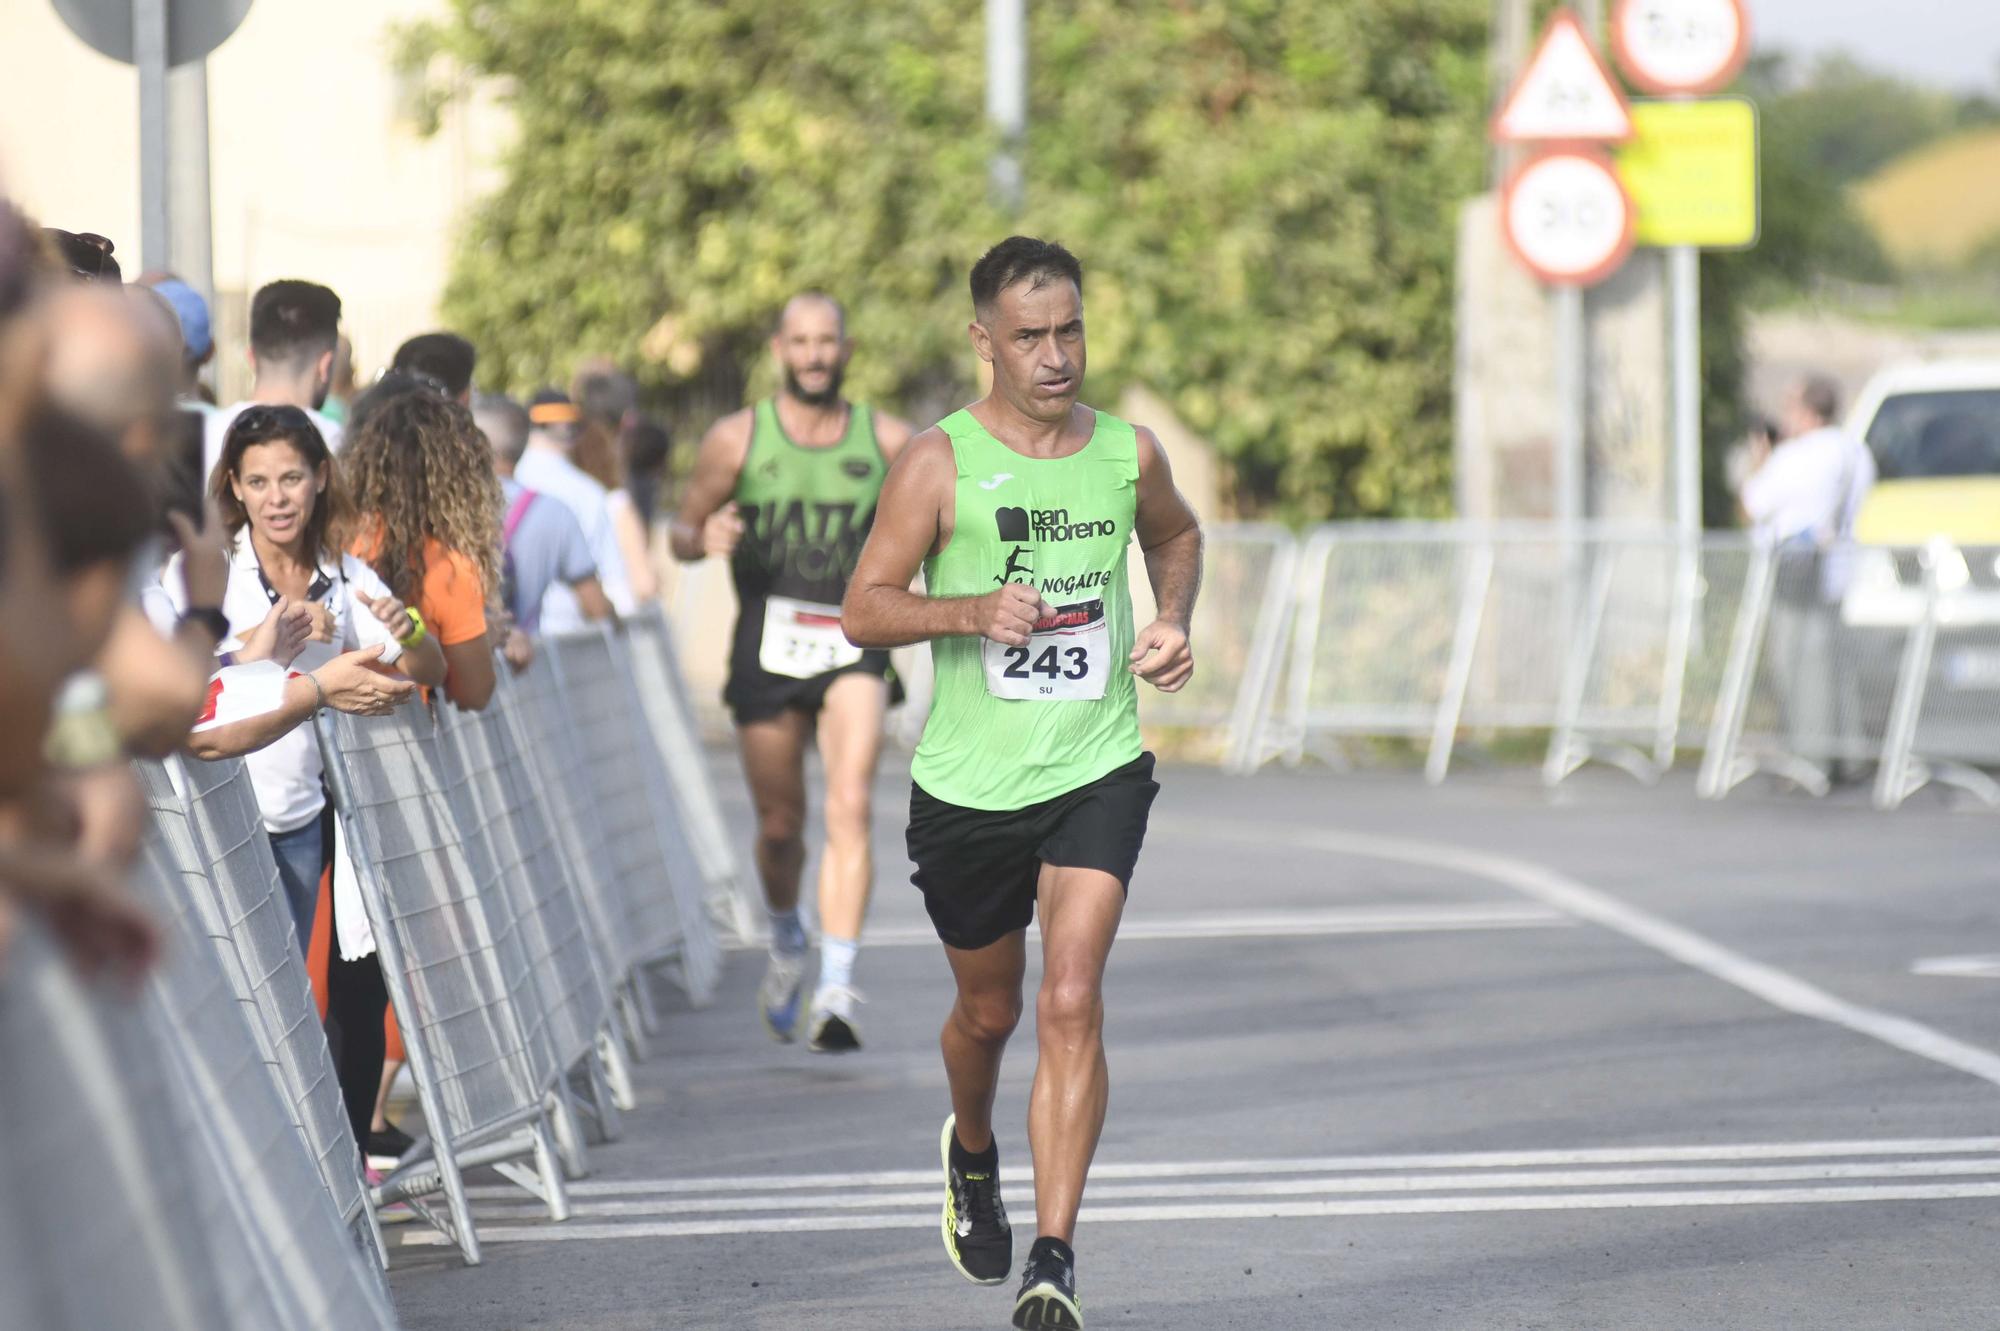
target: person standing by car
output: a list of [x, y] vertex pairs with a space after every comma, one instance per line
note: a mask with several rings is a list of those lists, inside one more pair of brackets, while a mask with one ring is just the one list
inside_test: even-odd
[[1755, 529], [1776, 548], [1778, 564], [1768, 657], [1781, 682], [1788, 742], [1795, 756], [1828, 765], [1839, 780], [1844, 763], [1866, 761], [1865, 741], [1859, 732], [1854, 680], [1839, 642], [1838, 608], [1852, 574], [1855, 517], [1877, 477], [1876, 461], [1865, 444], [1838, 426], [1839, 394], [1831, 380], [1814, 375], [1794, 386], [1782, 416], [1783, 438], [1759, 459], [1741, 489], [1742, 510]]

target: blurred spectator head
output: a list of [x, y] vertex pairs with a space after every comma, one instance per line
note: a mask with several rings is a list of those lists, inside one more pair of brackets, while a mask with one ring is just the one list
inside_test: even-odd
[[793, 296], [782, 309], [771, 343], [772, 354], [778, 361], [787, 393], [810, 406], [827, 406], [839, 400], [845, 369], [854, 347], [846, 333], [844, 306], [827, 293], [811, 289]]
[[633, 422], [623, 435], [627, 483], [644, 525], [649, 531], [658, 511], [661, 491], [667, 471], [671, 453], [671, 436], [665, 427], [651, 420], [642, 418]]
[[527, 411], [510, 397], [501, 394], [479, 393], [474, 396], [471, 407], [475, 423], [487, 440], [492, 450], [496, 467], [502, 475], [510, 475], [526, 448], [530, 426]]
[[72, 276], [87, 281], [100, 281], [116, 284], [122, 282], [122, 268], [113, 256], [115, 246], [109, 238], [91, 232], [75, 232], [49, 227], [43, 233], [60, 261]]
[[350, 431], [361, 427], [371, 415], [396, 397], [411, 393], [426, 393], [441, 397], [446, 396], [442, 385], [429, 375], [390, 368], [382, 373], [350, 406], [348, 425]]
[[234, 537], [247, 526], [275, 546], [295, 549], [305, 558], [321, 558], [334, 552], [349, 510], [329, 448], [312, 418], [298, 406], [251, 404], [236, 416], [227, 431], [210, 490], [229, 536]]
[[96, 654], [110, 632], [114, 615], [125, 600], [133, 558], [155, 531], [154, 498], [138, 470], [120, 453], [117, 443], [104, 431], [56, 403], [46, 401], [22, 425], [25, 487], [41, 518], [52, 572], [61, 581], [69, 628], [85, 659]]
[[157, 460], [179, 378], [181, 349], [179, 329], [171, 310], [151, 292], [92, 283], [62, 287], [51, 296], [46, 323], [48, 351], [44, 374], [49, 395], [60, 407], [109, 435], [129, 458], [149, 467]]
[[165, 299], [176, 317], [183, 344], [183, 390], [191, 389], [201, 368], [212, 359], [215, 351], [210, 308], [205, 299], [185, 281], [170, 274], [147, 274], [140, 282]]
[[616, 430], [626, 425], [637, 411], [639, 394], [636, 380], [607, 362], [593, 362], [578, 372], [573, 384], [574, 399], [585, 420]]
[[344, 443], [340, 465], [365, 529], [380, 528], [381, 542], [373, 562], [377, 572], [406, 604], [417, 605], [429, 538], [478, 564], [488, 596], [499, 593], [500, 493], [488, 445], [467, 407], [429, 390], [394, 393], [357, 418]]
[[587, 418], [579, 423], [571, 450], [571, 459], [576, 466], [609, 490], [617, 490], [627, 488], [618, 432], [594, 419]]
[[314, 282], [288, 279], [271, 282], [258, 290], [251, 303], [250, 346], [253, 367], [260, 387], [289, 382], [306, 400], [295, 404], [322, 407], [331, 387], [333, 364], [338, 341], [342, 302], [332, 290]]
[[396, 351], [392, 364], [394, 370], [425, 376], [433, 380], [444, 394], [462, 404], [468, 403], [476, 364], [476, 349], [470, 341], [454, 333], [439, 331], [419, 335], [409, 339]]
[[568, 452], [575, 444], [582, 415], [568, 395], [555, 388], [544, 388], [537, 391], [530, 400], [528, 411], [531, 427], [530, 438], [552, 444]]
[[1795, 437], [1835, 424], [1838, 420], [1840, 408], [1840, 392], [1833, 380], [1824, 376], [1814, 375], [1803, 379], [1795, 385], [1788, 397], [1784, 413], [1784, 424], [1788, 437]]

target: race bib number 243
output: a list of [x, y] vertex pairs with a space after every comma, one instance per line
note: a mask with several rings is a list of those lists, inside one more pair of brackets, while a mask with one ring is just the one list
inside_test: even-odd
[[1008, 700], [1041, 701], [1098, 700], [1104, 696], [1110, 667], [1110, 639], [1102, 600], [1064, 607], [1037, 625], [1027, 646], [1009, 646], [986, 639], [981, 646], [989, 695]]

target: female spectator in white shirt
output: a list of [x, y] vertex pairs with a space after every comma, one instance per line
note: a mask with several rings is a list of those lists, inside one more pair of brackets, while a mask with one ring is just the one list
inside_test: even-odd
[[[260, 626], [280, 599], [305, 606], [312, 619], [310, 638], [290, 668], [312, 680], [312, 672], [344, 652], [377, 646], [409, 680], [434, 685], [444, 678], [444, 659], [437, 644], [422, 636], [391, 591], [365, 563], [341, 552], [335, 539], [347, 509], [326, 443], [309, 416], [293, 406], [252, 406], [232, 422], [210, 487], [230, 541], [230, 571], [223, 607], [230, 634], [220, 645], [224, 661]], [[319, 748], [311, 727], [300, 726], [245, 758], [302, 945], [311, 934], [321, 877], [330, 860], [331, 846]], [[177, 555], [161, 580], [171, 597], [186, 597]]]

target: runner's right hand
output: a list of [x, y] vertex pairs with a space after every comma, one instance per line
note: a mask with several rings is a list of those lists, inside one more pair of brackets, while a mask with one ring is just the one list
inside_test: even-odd
[[732, 556], [746, 529], [735, 502], [730, 501], [708, 517], [703, 526], [702, 536], [704, 553], [711, 557], [728, 558]]
[[1009, 583], [976, 599], [975, 610], [978, 634], [1003, 645], [1020, 647], [1028, 645], [1035, 624], [1054, 613], [1031, 585], [1019, 583]]

